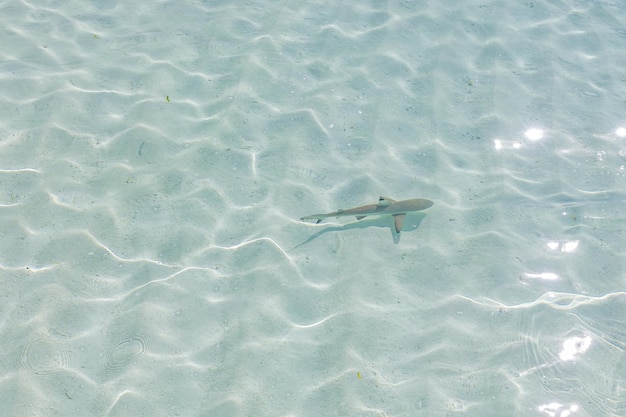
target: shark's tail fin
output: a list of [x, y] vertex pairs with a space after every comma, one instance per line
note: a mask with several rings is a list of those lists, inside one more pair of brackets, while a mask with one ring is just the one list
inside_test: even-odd
[[317, 214], [319, 215], [313, 215], [305, 216], [300, 219], [302, 221], [311, 220], [315, 220], [317, 225], [319, 223], [326, 217], [326, 216], [322, 214]]

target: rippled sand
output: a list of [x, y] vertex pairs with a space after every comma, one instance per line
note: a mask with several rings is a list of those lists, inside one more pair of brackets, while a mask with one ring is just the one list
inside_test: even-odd
[[[626, 128], [623, 93], [626, 52], [626, 9], [613, 2], [354, 2], [118, 2], [110, 0], [89, 2], [16, 3], [0, 7], [3, 25], [0, 89], [0, 282], [4, 301], [0, 305], [0, 409], [3, 415], [186, 416], [488, 416], [521, 415], [572, 416], [623, 415], [626, 411], [626, 281], [625, 276]], [[429, 198], [435, 205], [424, 212], [408, 214], [401, 235], [394, 234], [392, 217], [329, 220], [317, 225], [300, 221], [301, 216], [374, 203], [381, 194], [396, 199]]]

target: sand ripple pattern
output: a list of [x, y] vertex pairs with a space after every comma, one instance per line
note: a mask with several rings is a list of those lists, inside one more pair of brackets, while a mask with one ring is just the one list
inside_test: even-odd
[[107, 356], [106, 364], [106, 368], [110, 370], [122, 368], [127, 365], [140, 356], [146, 351], [147, 346], [145, 338], [140, 336], [133, 336], [120, 342], [111, 349]]
[[[13, 415], [82, 415], [341, 416], [381, 416], [512, 415], [518, 410], [545, 416], [626, 415], [625, 305], [626, 133], [623, 92], [626, 61], [626, 11], [620, 2], [482, 1], [160, 1], [24, 2], [0, 6], [3, 31], [0, 82], [0, 269], [2, 352], [10, 359], [0, 378], [0, 397], [9, 392]], [[428, 197], [436, 204], [422, 215], [407, 216], [400, 241], [393, 241], [390, 218], [336, 219], [317, 225], [299, 222], [300, 216], [374, 202], [380, 194], [401, 198]]]
[[65, 369], [69, 363], [68, 353], [59, 345], [50, 339], [44, 338], [37, 338], [19, 347], [16, 360], [18, 367], [31, 371], [35, 374], [42, 375]]

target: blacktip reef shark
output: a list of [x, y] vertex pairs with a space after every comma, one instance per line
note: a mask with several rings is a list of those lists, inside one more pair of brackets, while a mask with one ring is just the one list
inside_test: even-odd
[[406, 213], [423, 210], [432, 206], [433, 202], [427, 199], [413, 199], [397, 201], [390, 198], [380, 196], [377, 204], [371, 204], [349, 209], [340, 209], [334, 212], [323, 214], [315, 214], [302, 217], [301, 221], [310, 220], [316, 220], [316, 223], [320, 223], [324, 219], [330, 217], [336, 217], [355, 216], [358, 221], [368, 216], [375, 215], [391, 215], [394, 217], [396, 233], [400, 233]]

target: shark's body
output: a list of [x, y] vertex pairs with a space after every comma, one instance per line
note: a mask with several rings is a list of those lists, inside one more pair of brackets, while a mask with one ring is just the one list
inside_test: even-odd
[[371, 215], [393, 215], [395, 222], [395, 229], [398, 234], [401, 230], [406, 213], [416, 211], [427, 209], [433, 205], [432, 201], [425, 199], [414, 199], [398, 201], [385, 197], [380, 196], [378, 204], [374, 204], [362, 206], [350, 209], [339, 209], [338, 211], [324, 214], [316, 214], [303, 217], [300, 220], [316, 220], [316, 224], [329, 217], [355, 216], [359, 220]]

